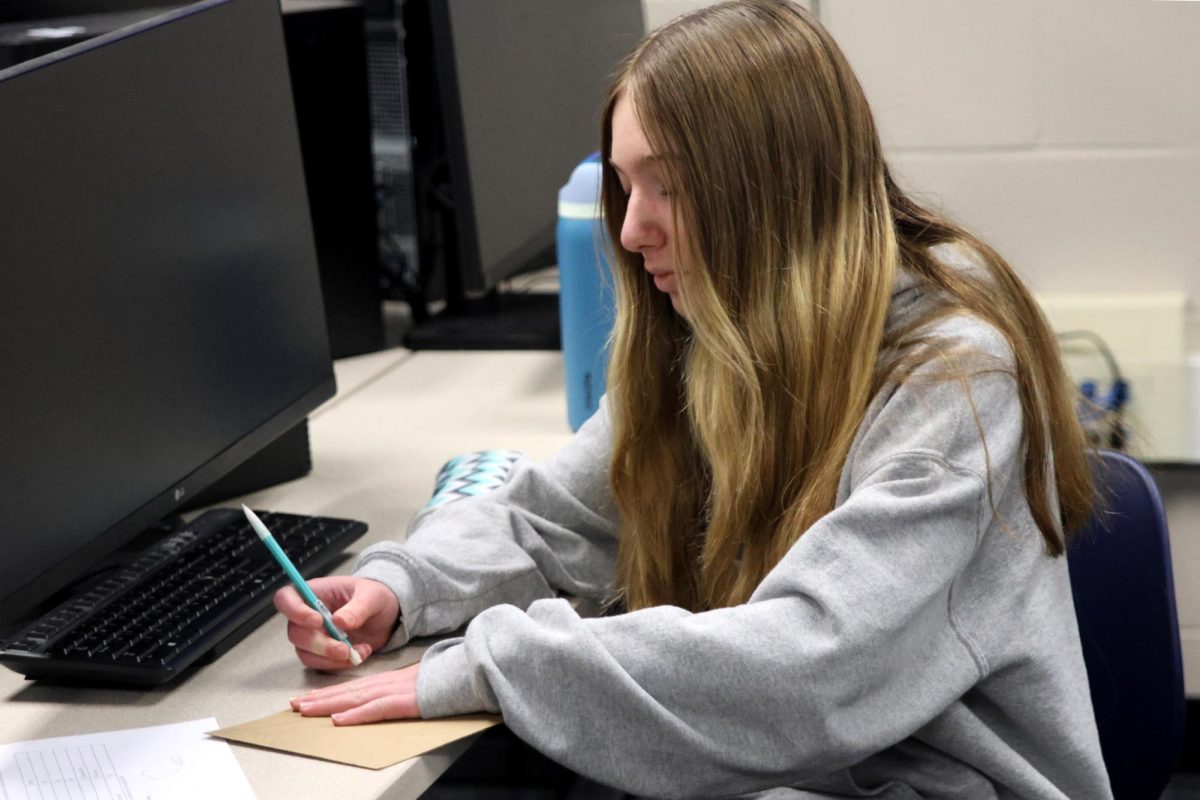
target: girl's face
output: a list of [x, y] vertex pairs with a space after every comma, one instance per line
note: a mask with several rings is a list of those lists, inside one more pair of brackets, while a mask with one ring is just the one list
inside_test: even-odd
[[675, 226], [670, 190], [667, 185], [663, 161], [668, 156], [654, 152], [637, 118], [633, 104], [627, 93], [620, 97], [613, 109], [612, 119], [610, 164], [617, 174], [628, 201], [620, 237], [621, 246], [628, 251], [642, 255], [644, 267], [659, 290], [668, 294], [677, 313], [684, 314], [678, 288], [678, 272], [685, 271], [683, 265], [675, 263], [675, 250], [685, 254], [683, 232]]

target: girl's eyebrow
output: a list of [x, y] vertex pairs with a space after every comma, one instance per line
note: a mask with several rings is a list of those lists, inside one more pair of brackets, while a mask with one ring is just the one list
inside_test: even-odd
[[[639, 156], [635, 161], [634, 165], [635, 170], [644, 168], [648, 166], [655, 166], [662, 162], [675, 158], [675, 156], [669, 154], [665, 155], [659, 154], [650, 154]], [[613, 169], [622, 175], [626, 172], [610, 157], [607, 161]]]

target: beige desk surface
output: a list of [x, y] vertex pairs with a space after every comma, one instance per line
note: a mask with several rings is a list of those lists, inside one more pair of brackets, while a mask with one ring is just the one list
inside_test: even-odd
[[[244, 497], [252, 507], [291, 512], [349, 517], [368, 522], [369, 532], [355, 544], [339, 572], [349, 571], [358, 552], [373, 541], [402, 537], [408, 520], [429, 496], [437, 469], [453, 454], [484, 448], [513, 448], [542, 459], [568, 439], [560, 353], [414, 353], [391, 350], [337, 362], [338, 394], [310, 416], [310, 431], [314, 468], [310, 476]], [[166, 690], [100, 689], [42, 685], [0, 667], [0, 743], [163, 724], [215, 716], [220, 725], [237, 724], [285, 709], [289, 698], [302, 690], [342, 679], [304, 670], [295, 659], [280, 617], [274, 617], [216, 661]], [[345, 798], [416, 798], [470, 743], [460, 742], [384, 770], [372, 771], [237, 745], [232, 750], [260, 800], [330, 795]], [[395, 668], [419, 659], [421, 648], [409, 647], [398, 653], [372, 658], [362, 670]]]

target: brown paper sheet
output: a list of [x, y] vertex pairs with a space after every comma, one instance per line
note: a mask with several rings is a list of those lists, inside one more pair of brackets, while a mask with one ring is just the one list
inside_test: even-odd
[[422, 754], [500, 723], [502, 718], [488, 713], [426, 720], [419, 719], [388, 721], [364, 725], [336, 727], [329, 717], [306, 717], [289, 710], [265, 718], [213, 731], [208, 734], [228, 740], [373, 769], [380, 769]]

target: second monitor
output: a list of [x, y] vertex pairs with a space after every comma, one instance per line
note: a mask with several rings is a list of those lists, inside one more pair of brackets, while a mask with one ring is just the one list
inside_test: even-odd
[[[555, 295], [529, 301], [497, 291], [507, 277], [553, 264], [557, 193], [577, 163], [599, 147], [599, 110], [608, 83], [619, 63], [641, 37], [644, 27], [640, 0], [407, 0], [404, 6], [405, 47], [421, 280], [409, 294], [418, 325], [405, 342], [414, 349], [557, 348], [558, 318]], [[445, 311], [436, 317], [428, 311], [431, 300], [445, 299]]]

